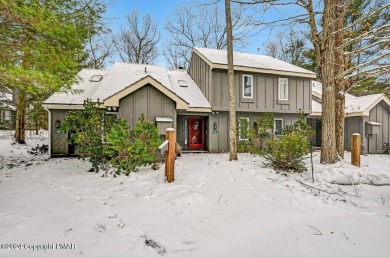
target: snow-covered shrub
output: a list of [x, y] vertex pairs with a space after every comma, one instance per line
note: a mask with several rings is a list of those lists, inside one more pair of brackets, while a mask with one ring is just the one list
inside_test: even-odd
[[273, 168], [278, 171], [291, 171], [300, 172], [307, 171], [303, 161], [303, 157], [310, 152], [310, 139], [314, 132], [312, 128], [306, 123], [303, 113], [298, 113], [298, 121], [293, 125], [284, 128], [281, 136], [267, 141], [265, 149], [265, 165]]

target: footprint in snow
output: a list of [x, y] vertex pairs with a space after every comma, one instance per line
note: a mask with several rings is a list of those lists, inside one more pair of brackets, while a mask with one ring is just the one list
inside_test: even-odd
[[202, 183], [198, 185], [197, 188], [198, 189], [202, 188], [204, 185], [203, 183]]
[[273, 201], [276, 200], [272, 197], [261, 195], [261, 198], [264, 200], [269, 201]]

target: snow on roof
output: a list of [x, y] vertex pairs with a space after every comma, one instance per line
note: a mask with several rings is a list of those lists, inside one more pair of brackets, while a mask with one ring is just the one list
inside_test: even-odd
[[[350, 116], [357, 115], [362, 113], [367, 114], [374, 104], [380, 99], [384, 99], [388, 100], [384, 94], [375, 94], [364, 96], [357, 97], [347, 93], [345, 93], [345, 113]], [[322, 83], [317, 81], [313, 81], [312, 88], [313, 95], [321, 98], [322, 94]], [[322, 108], [320, 103], [312, 99], [312, 114], [317, 114], [322, 112]], [[390, 103], [390, 102], [386, 101], [386, 102]]]
[[149, 76], [153, 77], [157, 81], [167, 88], [172, 91], [170, 85], [170, 81], [167, 72], [165, 68], [156, 66], [148, 65], [133, 64], [121, 63], [115, 63], [105, 77], [101, 82], [101, 83], [92, 96], [92, 100], [98, 100], [96, 99], [104, 100], [109, 97], [125, 89], [135, 83]]
[[106, 71], [99, 70], [93, 69], [83, 69], [77, 74], [78, 78], [78, 82], [77, 82], [71, 86], [71, 90], [57, 92], [52, 95], [46, 100], [45, 100], [43, 104], [60, 104], [79, 105], [83, 104], [86, 99], [91, 97], [97, 88], [100, 82], [89, 81], [94, 75], [100, 75], [104, 77]]
[[312, 99], [312, 114], [315, 115], [321, 115], [322, 111], [322, 107], [321, 103], [317, 102], [317, 101]]
[[[184, 70], [174, 70], [172, 71], [168, 71], [169, 76], [172, 88], [173, 91], [179, 96], [185, 100], [189, 103], [189, 107], [196, 108], [211, 108], [211, 107], [205, 96], [203, 94], [198, 86], [192, 79], [188, 73]], [[183, 87], [179, 84], [183, 84], [184, 80], [186, 87]]]
[[[312, 84], [312, 91], [314, 95], [319, 95], [317, 96], [321, 98], [322, 94], [322, 83], [317, 81], [313, 81]], [[356, 97], [348, 93], [345, 93], [346, 101], [350, 99], [352, 99], [356, 98]]]
[[383, 94], [374, 94], [372, 95], [363, 96], [359, 97], [356, 97], [353, 99], [346, 100], [345, 107], [345, 111], [347, 114], [352, 113], [357, 113], [366, 111], [366, 109], [367, 109], [379, 98], [383, 96]]
[[[238, 66], [271, 70], [291, 72], [306, 74], [315, 75], [315, 73], [311, 71], [302, 68], [269, 56], [236, 52], [234, 52], [233, 57], [234, 66]], [[205, 48], [194, 47], [195, 51], [196, 50], [213, 64], [220, 64], [227, 65], [227, 55], [226, 50], [222, 50]]]

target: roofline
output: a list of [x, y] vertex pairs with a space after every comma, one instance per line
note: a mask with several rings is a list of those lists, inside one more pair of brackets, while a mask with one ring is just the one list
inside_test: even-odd
[[189, 108], [189, 103], [187, 102], [175, 93], [169, 89], [149, 75], [134, 83], [110, 96], [103, 100], [104, 106], [114, 106], [119, 107], [119, 100], [128, 95], [145, 86], [149, 84], [153, 86], [164, 94], [171, 99], [176, 102], [176, 109], [181, 110], [185, 110]]
[[212, 111], [212, 109], [211, 108], [197, 107], [190, 107], [185, 111], [188, 112], [196, 112], [207, 113], [211, 113]]
[[[234, 65], [234, 70], [239, 71], [251, 72], [258, 73], [271, 74], [289, 76], [305, 77], [306, 78], [316, 79], [316, 74], [295, 72], [276, 70], [272, 69], [254, 68], [256, 67], [242, 66]], [[229, 65], [217, 63], [213, 63], [196, 49], [197, 48], [193, 47], [193, 53], [195, 53], [207, 63], [210, 67], [210, 69], [223, 69], [227, 70]]]
[[51, 109], [58, 109], [75, 110], [80, 110], [84, 109], [84, 108], [83, 104], [44, 104], [46, 103], [42, 104], [43, 107], [48, 110]]

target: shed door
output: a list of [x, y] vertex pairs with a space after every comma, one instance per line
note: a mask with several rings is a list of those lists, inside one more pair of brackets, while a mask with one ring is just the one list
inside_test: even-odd
[[202, 118], [189, 118], [189, 138], [188, 136], [189, 144], [189, 149], [203, 149], [204, 145], [204, 119]]

